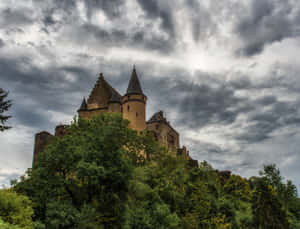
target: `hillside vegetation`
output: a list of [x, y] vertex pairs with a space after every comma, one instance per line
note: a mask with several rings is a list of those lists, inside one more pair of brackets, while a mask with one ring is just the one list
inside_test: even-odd
[[[159, 146], [148, 133], [140, 135], [128, 128], [128, 122], [118, 115], [110, 114], [102, 114], [89, 121], [85, 120], [78, 120], [68, 127], [67, 134], [64, 138], [55, 138], [39, 156], [36, 165], [18, 182], [13, 182], [12, 190], [2, 190], [0, 194], [0, 228], [6, 228], [93, 229], [108, 229], [112, 228], [133, 229], [149, 229], [180, 228], [186, 229], [203, 228], [207, 229], [252, 228], [275, 229], [300, 228], [300, 203], [295, 186], [289, 181], [284, 181], [275, 165], [268, 165], [264, 167], [258, 176], [247, 179], [228, 172], [218, 172], [205, 161], [200, 163], [198, 168], [190, 167], [186, 158], [171, 156], [166, 149]], [[26, 222], [18, 220], [21, 216], [27, 218]], [[24, 207], [27, 215], [22, 216]]]

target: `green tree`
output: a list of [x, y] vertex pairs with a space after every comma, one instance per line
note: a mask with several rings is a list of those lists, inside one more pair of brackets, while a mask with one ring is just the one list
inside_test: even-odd
[[119, 228], [123, 221], [123, 214], [127, 197], [128, 187], [133, 172], [132, 153], [138, 155], [141, 151], [142, 146], [138, 144], [138, 136], [136, 132], [128, 128], [128, 121], [122, 119], [121, 115], [113, 114], [102, 114], [90, 120], [79, 120], [72, 124], [67, 130], [67, 135], [62, 138], [57, 138], [53, 140], [39, 156], [36, 163], [31, 171], [28, 171], [28, 178], [23, 180], [15, 186], [15, 190], [26, 193], [35, 203], [36, 219], [46, 224], [48, 228], [84, 228], [78, 226], [83, 218], [83, 215], [89, 215], [90, 222], [99, 227], [103, 224], [107, 228]]
[[155, 147], [155, 142], [151, 142], [151, 138], [146, 141], [148, 145], [157, 149], [149, 154], [149, 159], [141, 166], [135, 168], [134, 175], [130, 185], [129, 194], [128, 209], [126, 215], [126, 224], [124, 228], [147, 228], [151, 229], [162, 228], [179, 228], [180, 219], [177, 213], [179, 213], [184, 201], [184, 194], [183, 189], [185, 176], [184, 171], [184, 162], [179, 158], [172, 156], [163, 148], [160, 149]]
[[265, 178], [261, 178], [256, 181], [255, 191], [253, 192], [252, 205], [253, 220], [255, 228], [262, 229], [284, 229], [289, 228], [289, 225], [285, 211], [282, 209], [282, 205], [278, 197], [276, 192], [272, 186], [268, 184], [268, 182]]
[[0, 89], [0, 131], [3, 131], [8, 129], [12, 127], [10, 127], [5, 125], [6, 122], [11, 116], [3, 114], [4, 112], [8, 111], [8, 110], [11, 106], [12, 105], [10, 100], [6, 100], [7, 96], [8, 96], [8, 92], [4, 91], [1, 87]]
[[290, 206], [294, 205], [295, 202], [297, 198], [297, 190], [295, 185], [289, 180], [288, 179], [286, 183], [283, 182], [284, 178], [281, 176], [280, 171], [276, 166], [275, 164], [270, 164], [272, 165], [264, 165], [264, 170], [259, 172], [259, 173], [266, 181], [266, 182], [274, 188], [278, 196], [278, 197], [283, 205], [284, 208], [287, 212], [290, 208]]
[[247, 201], [250, 201], [251, 197], [251, 191], [250, 186], [246, 179], [241, 177], [237, 175], [232, 174], [228, 180], [226, 182], [223, 188], [225, 194], [229, 195], [229, 194], [239, 199]]
[[20, 228], [27, 229], [32, 229], [33, 227], [32, 217], [33, 215], [32, 203], [31, 202], [26, 196], [18, 194], [15, 192], [11, 190], [6, 189], [2, 189], [1, 191], [0, 189], [0, 228], [16, 229]]

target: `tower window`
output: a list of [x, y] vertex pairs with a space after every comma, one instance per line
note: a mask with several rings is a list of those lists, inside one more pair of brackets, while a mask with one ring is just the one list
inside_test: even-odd
[[136, 117], [138, 117], [138, 112], [136, 112]]
[[129, 112], [130, 110], [130, 106], [128, 104], [127, 108]]

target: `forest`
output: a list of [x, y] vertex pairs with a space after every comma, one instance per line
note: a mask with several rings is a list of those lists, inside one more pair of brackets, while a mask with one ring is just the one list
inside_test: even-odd
[[273, 164], [265, 165], [257, 175], [247, 179], [227, 171], [219, 171], [205, 161], [199, 162], [199, 167], [191, 166], [186, 156], [176, 156], [169, 153], [167, 148], [158, 145], [150, 133], [146, 132], [139, 134], [128, 127], [128, 121], [116, 114], [102, 114], [90, 120], [75, 119], [67, 129], [67, 134], [61, 138], [53, 138], [46, 148], [38, 157], [32, 169], [28, 169], [25, 175], [19, 179], [11, 182], [11, 188], [0, 189], [0, 229], [66, 229], [70, 228], [75, 229], [162, 229], [173, 228], [192, 229], [196, 228], [215, 229], [232, 229], [237, 228], [248, 229], [275, 229], [300, 228], [300, 202], [295, 185], [282, 177], [278, 168]]

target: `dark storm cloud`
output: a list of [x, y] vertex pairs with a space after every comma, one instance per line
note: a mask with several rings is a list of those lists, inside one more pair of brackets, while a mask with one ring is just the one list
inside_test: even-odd
[[43, 27], [41, 27], [41, 31], [46, 31], [48, 34], [50, 29], [57, 31], [63, 27], [63, 26], [72, 24], [73, 23], [77, 23], [80, 18], [79, 14], [75, 0], [59, 0], [45, 1], [33, 0], [34, 8], [39, 10], [39, 16], [38, 21], [40, 21], [43, 23]]
[[198, 128], [202, 126], [214, 124], [228, 124], [234, 122], [238, 114], [238, 113], [231, 110], [232, 106], [235, 106], [243, 100], [235, 96], [233, 90], [225, 86], [221, 85], [216, 88], [214, 88], [209, 85], [202, 84], [202, 85], [189, 84], [183, 81], [178, 83], [172, 90], [179, 93], [181, 101], [173, 101], [173, 105], [175, 102], [179, 102], [179, 106], [178, 108], [181, 115], [180, 119], [176, 122], [190, 127], [191, 128], [198, 126]]
[[[107, 16], [107, 20], [111, 23], [122, 19], [119, 19], [128, 13], [123, 0], [104, 1], [87, 0], [82, 2], [85, 7], [84, 13], [85, 13], [89, 21], [84, 21], [79, 13], [76, 1], [55, 1], [47, 2], [35, 1], [35, 4], [41, 8], [41, 17], [40, 21], [44, 24], [41, 30], [48, 34], [55, 32], [60, 33], [65, 39], [69, 39], [70, 42], [75, 42], [81, 45], [83, 44], [89, 47], [97, 46], [101, 45], [102, 48], [122, 47], [131, 48], [142, 50], [156, 51], [162, 54], [168, 54], [174, 50], [176, 44], [174, 26], [171, 22], [168, 11], [157, 8], [159, 12], [153, 13], [150, 12], [146, 14], [152, 19], [149, 22], [140, 24], [136, 23], [135, 27], [129, 27], [125, 24], [121, 26], [110, 28], [106, 28], [101, 22], [96, 24], [92, 22], [93, 15], [101, 11]], [[155, 15], [164, 19], [160, 30], [166, 32], [171, 36], [167, 37], [158, 32], [154, 32], [153, 24], [154, 26]], [[143, 6], [150, 4], [142, 2]], [[154, 4], [158, 7], [157, 3]]]
[[[219, 81], [214, 80], [205, 82], [201, 79], [207, 78], [208, 74], [204, 72], [198, 73], [197, 78], [201, 83], [194, 83], [190, 81], [184, 80], [190, 73], [174, 69], [165, 75], [158, 77], [153, 77], [149, 71], [149, 76], [144, 74], [145, 84], [152, 89], [150, 89], [152, 95], [149, 97], [154, 97], [158, 101], [162, 101], [156, 106], [166, 107], [166, 109], [175, 110], [177, 114], [176, 125], [181, 126], [185, 126], [194, 129], [198, 129], [205, 126], [214, 124], [225, 125], [233, 123], [239, 114], [244, 109], [243, 104], [246, 104], [248, 100], [235, 95], [235, 90], [231, 85], [227, 85]], [[160, 85], [159, 89], [156, 85]]]
[[2, 57], [0, 60], [1, 75], [0, 80], [1, 86], [10, 91], [10, 97], [13, 101], [13, 104], [11, 112], [15, 123], [34, 128], [47, 127], [54, 123], [50, 123], [51, 116], [49, 111], [67, 113], [73, 113], [75, 114], [80, 102], [75, 99], [74, 94], [77, 94], [81, 90], [90, 86], [89, 83], [93, 78], [87, 69], [74, 66], [53, 66], [49, 68], [43, 69], [36, 66], [31, 62], [29, 58], [24, 58], [6, 59]]
[[241, 38], [244, 46], [240, 48], [238, 52], [243, 55], [250, 56], [261, 53], [266, 45], [270, 44], [274, 42], [279, 42], [286, 38], [293, 37], [299, 35], [300, 18], [299, 17], [300, 13], [299, 8], [295, 7], [294, 6], [292, 1], [266, 0], [252, 0], [250, 10], [250, 14], [245, 16], [241, 18], [237, 25], [235, 30]]
[[5, 45], [4, 41], [0, 38], [0, 48], [4, 47]]
[[[16, 125], [21, 125], [40, 130], [44, 129], [52, 131], [54, 126], [58, 124], [51, 121], [53, 113], [57, 112], [62, 114], [69, 115], [71, 120], [72, 116], [75, 116], [84, 96], [87, 98], [97, 80], [99, 72], [103, 72], [106, 80], [121, 93], [125, 91], [131, 74], [132, 66], [128, 66], [128, 64], [116, 61], [107, 61], [102, 58], [96, 59], [88, 55], [77, 55], [78, 62], [88, 59], [92, 62], [97, 61], [96, 68], [72, 64], [66, 65], [57, 65], [54, 60], [48, 67], [41, 67], [34, 64], [35, 57], [31, 56], [10, 58], [0, 57], [0, 84], [5, 89], [10, 91], [10, 99], [14, 100], [10, 113], [13, 117], [13, 123]], [[113, 67], [115, 70], [113, 74], [110, 72]]]
[[[286, 126], [300, 126], [300, 116], [297, 108], [300, 104], [294, 101], [280, 101], [277, 95], [260, 96], [254, 99], [249, 96], [239, 96], [236, 92], [241, 90], [251, 94], [263, 89], [281, 87], [281, 81], [270, 80], [261, 84], [252, 82], [247, 76], [225, 82], [217, 75], [211, 75], [205, 72], [198, 72], [194, 74], [195, 82], [184, 80], [192, 77], [188, 72], [182, 69], [173, 67], [168, 68], [158, 75], [153, 75], [153, 66], [158, 66], [153, 63], [142, 64], [137, 70], [141, 69], [141, 79], [145, 94], [151, 99], [150, 103], [155, 106], [157, 110], [163, 110], [177, 113], [173, 123], [175, 127], [192, 129], [196, 131], [204, 127], [213, 125], [226, 126], [234, 125], [234, 128], [241, 128], [241, 124], [237, 119], [241, 114], [246, 116], [246, 125], [239, 134], [231, 136], [240, 141], [251, 143], [262, 141], [269, 138], [274, 131]], [[95, 60], [100, 63], [96, 69], [71, 64], [58, 66], [54, 63], [46, 68], [37, 67], [33, 63], [34, 57], [26, 56], [11, 59], [0, 57], [1, 81], [10, 89], [15, 105], [13, 116], [23, 125], [35, 127], [43, 126], [49, 127], [50, 112], [60, 112], [71, 115], [75, 114], [83, 96], [87, 97], [97, 78], [95, 72], [103, 72], [106, 78], [120, 93], [124, 93], [130, 76], [131, 66], [121, 61], [107, 61], [103, 59]], [[87, 55], [78, 55], [78, 59], [93, 59]], [[116, 70], [111, 74], [111, 68]]]
[[243, 140], [249, 142], [256, 142], [264, 140], [270, 138], [272, 133], [277, 130], [283, 127], [292, 126], [300, 126], [300, 114], [298, 108], [300, 104], [297, 102], [284, 102], [273, 99], [273, 102], [267, 99], [268, 104], [266, 105], [272, 104], [268, 110], [264, 111], [259, 110], [250, 114], [249, 113], [248, 121], [250, 125], [247, 129], [248, 131], [238, 137], [238, 139]]
[[24, 100], [23, 103], [18, 102], [20, 101], [15, 101], [13, 105], [15, 105], [10, 113], [13, 118], [17, 118], [16, 123], [19, 124], [25, 125], [25, 126], [38, 129], [42, 127], [48, 127], [52, 124], [50, 121], [50, 115], [47, 115], [47, 112], [39, 107], [37, 107], [38, 104], [31, 105], [30, 103], [25, 103], [29, 101]]
[[[223, 127], [235, 128], [239, 131], [230, 136], [239, 141], [249, 143], [260, 142], [272, 137], [272, 134], [284, 127], [292, 127], [296, 126], [300, 127], [300, 112], [298, 108], [300, 104], [297, 99], [285, 101], [286, 100], [280, 100], [278, 95], [259, 95], [258, 91], [271, 88], [274, 89], [283, 87], [280, 83], [276, 85], [270, 77], [270, 82], [262, 82], [264, 83], [252, 82], [249, 78], [244, 77], [226, 82], [218, 80], [218, 76], [211, 80], [205, 80], [209, 78], [208, 73], [203, 72], [199, 73], [195, 76], [200, 83], [194, 83], [183, 79], [190, 74], [179, 70], [173, 69], [161, 76], [153, 76], [150, 67], [143, 67], [143, 82], [147, 87], [144, 92], [156, 102], [155, 107], [163, 110], [176, 113], [176, 116], [172, 123], [176, 128], [186, 128], [196, 131], [202, 128], [213, 125]], [[247, 92], [248, 96], [239, 96], [236, 92], [241, 91]], [[242, 122], [237, 119], [241, 115], [245, 116]], [[252, 96], [257, 94], [257, 98]]]
[[200, 1], [194, 0], [189, 0], [184, 3], [187, 4], [188, 8], [189, 9], [188, 14], [191, 20], [192, 26], [192, 31], [193, 37], [195, 41], [199, 41], [202, 38], [206, 38], [214, 34], [217, 30], [217, 26], [213, 18], [213, 17], [212, 13], [208, 11], [202, 6]]
[[67, 36], [72, 36], [74, 40], [78, 43], [85, 43], [86, 45], [100, 43], [103, 45], [103, 48], [120, 47], [128, 47], [153, 51], [157, 51], [164, 55], [168, 54], [174, 50], [174, 43], [158, 35], [152, 34], [148, 34], [146, 35], [144, 30], [139, 30], [131, 32], [121, 29], [115, 29], [107, 30], [95, 25], [91, 24], [85, 23], [69, 34]]
[[34, 13], [32, 9], [24, 8], [26, 9], [12, 8], [5, 8], [7, 9], [2, 9], [0, 12], [1, 17], [0, 18], [0, 24], [2, 28], [8, 28], [13, 27], [24, 26], [30, 24], [32, 24], [34, 19], [33, 17]]
[[166, 7], [162, 7], [162, 5], [159, 0], [137, 0], [142, 8], [146, 14], [150, 19], [161, 19], [162, 21], [161, 28], [166, 32], [172, 37], [174, 37], [175, 33], [175, 27], [174, 20], [172, 14], [171, 4]]
[[113, 20], [114, 19], [122, 14], [122, 12], [124, 5], [125, 1], [123, 0], [109, 0], [111, 1], [103, 0], [85, 0], [84, 2], [87, 9], [87, 14], [88, 18], [91, 18], [94, 13], [98, 11], [96, 10], [102, 9], [106, 15], [108, 17]]

